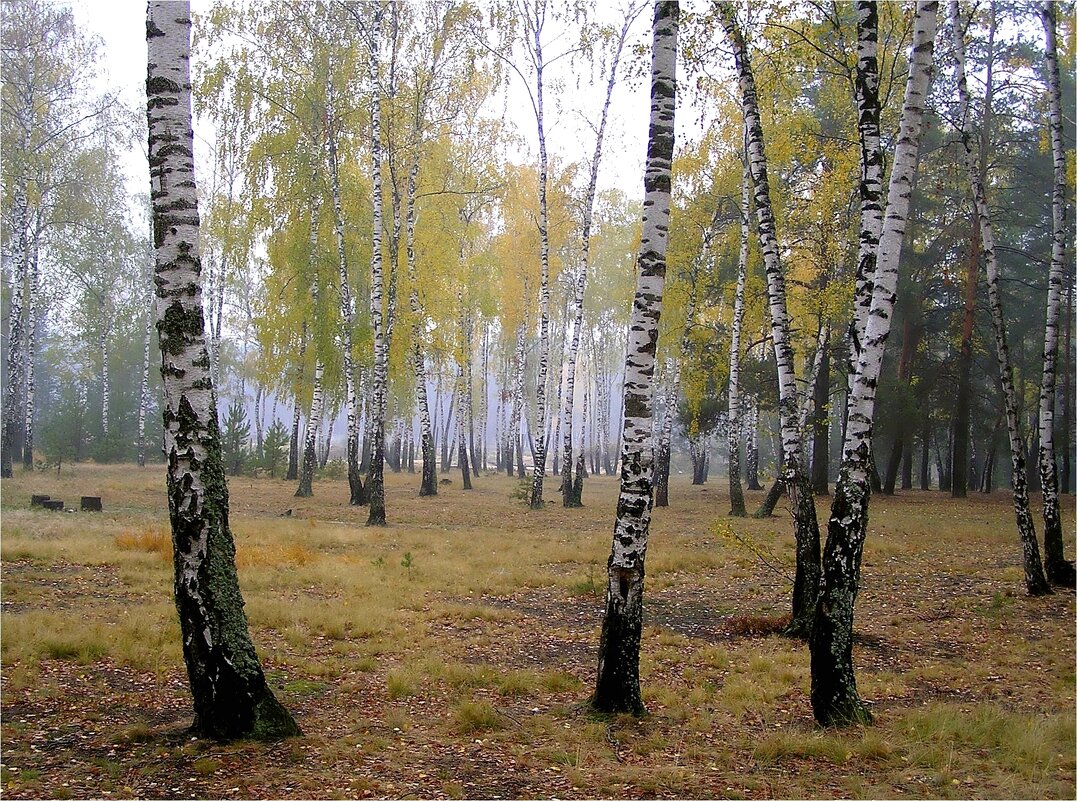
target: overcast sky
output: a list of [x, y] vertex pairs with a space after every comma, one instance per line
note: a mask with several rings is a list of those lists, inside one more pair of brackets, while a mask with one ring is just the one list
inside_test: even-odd
[[[102, 40], [101, 87], [119, 88], [126, 103], [140, 109], [144, 103], [145, 57], [145, 3], [141, 0], [73, 0], [73, 7], [79, 25]], [[646, 82], [621, 80], [615, 90], [598, 188], [616, 187], [636, 198], [642, 197], [642, 167], [645, 154], [649, 107]], [[605, 87], [581, 85], [578, 90], [568, 60], [562, 60], [552, 70], [554, 79], [563, 78], [564, 91], [547, 94], [547, 128], [548, 149], [551, 154], [569, 160], [589, 160], [594, 148], [594, 134], [581, 115], [597, 122]], [[512, 154], [514, 160], [537, 160], [537, 135], [531, 107], [517, 77], [506, 98], [490, 102], [490, 112], [497, 115], [505, 108], [524, 142], [525, 151]], [[144, 158], [136, 148], [128, 159], [132, 191], [145, 192]], [[648, 8], [637, 18], [633, 32], [637, 41], [650, 39], [650, 12]], [[196, 148], [201, 151], [197, 163], [205, 163], [205, 139], [213, 133], [200, 123], [196, 128]], [[619, 12], [613, 3], [597, 3], [596, 12], [614, 22]], [[196, 0], [192, 6], [196, 12], [208, 9], [210, 3]], [[679, 145], [688, 129], [679, 124]]]

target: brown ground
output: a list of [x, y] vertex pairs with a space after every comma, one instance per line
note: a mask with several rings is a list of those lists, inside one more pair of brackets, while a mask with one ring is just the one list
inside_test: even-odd
[[[293, 499], [291, 485], [266, 479], [231, 481], [237, 556], [256, 643], [278, 695], [295, 714], [306, 736], [274, 744], [218, 744], [189, 736], [190, 708], [171, 601], [165, 499], [160, 471], [78, 466], [67, 476], [18, 474], [3, 484], [2, 786], [9, 798], [38, 797], [1074, 797], [1074, 594], [1026, 598], [1009, 498], [1003, 493], [956, 502], [935, 492], [873, 498], [857, 618], [858, 682], [877, 719], [874, 726], [841, 732], [815, 730], [807, 697], [809, 659], [802, 643], [744, 632], [786, 610], [792, 553], [791, 522], [783, 506], [771, 520], [729, 521], [724, 487], [673, 480], [671, 508], [656, 510], [650, 550], [642, 675], [648, 718], [603, 720], [590, 717], [583, 706], [594, 672], [615, 487], [611, 478], [589, 479], [583, 509], [530, 511], [509, 497], [516, 485], [503, 477], [483, 478], [466, 494], [456, 474], [436, 499], [417, 499], [413, 475], [388, 476], [389, 529], [366, 529], [365, 510], [347, 507], [344, 481], [320, 480], [314, 499]], [[46, 492], [75, 504], [80, 493], [104, 496], [104, 514], [27, 511], [30, 492]], [[1073, 526], [1073, 500], [1064, 501], [1066, 530]]]

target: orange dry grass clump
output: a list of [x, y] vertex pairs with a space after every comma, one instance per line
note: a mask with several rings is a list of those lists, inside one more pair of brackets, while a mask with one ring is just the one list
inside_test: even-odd
[[115, 536], [114, 541], [117, 547], [122, 550], [155, 553], [166, 559], [170, 559], [172, 555], [172, 544], [170, 535], [165, 531], [159, 528], [139, 529], [126, 529]]
[[243, 543], [237, 544], [236, 557], [237, 567], [243, 567], [266, 566], [270, 567], [286, 565], [304, 566], [310, 563], [313, 557], [312, 552], [301, 544], [291, 543], [280, 545]]

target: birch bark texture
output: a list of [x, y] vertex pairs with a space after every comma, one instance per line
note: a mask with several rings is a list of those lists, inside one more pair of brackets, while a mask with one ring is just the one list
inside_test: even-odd
[[665, 278], [670, 212], [676, 82], [675, 76], [679, 6], [676, 1], [661, 0], [654, 5], [650, 126], [644, 182], [644, 208], [640, 248], [637, 261], [637, 285], [630, 319], [626, 350], [620, 490], [608, 572], [605, 613], [601, 630], [596, 688], [590, 703], [598, 712], [644, 714], [639, 683], [639, 658], [642, 627], [645, 560], [651, 515], [654, 463], [652, 430], [655, 357]]
[[1043, 500], [1044, 540], [1044, 566], [1048, 580], [1058, 585], [1073, 587], [1077, 578], [1073, 563], [1064, 558], [1054, 441], [1054, 420], [1058, 342], [1058, 324], [1065, 271], [1066, 161], [1063, 141], [1060, 80], [1056, 38], [1056, 3], [1045, 2], [1038, 8], [1045, 32], [1048, 82], [1049, 124], [1053, 164], [1052, 201], [1052, 249], [1048, 284], [1042, 378], [1039, 399], [1039, 447], [1038, 458]]
[[544, 507], [543, 490], [547, 449], [546, 430], [546, 387], [549, 368], [550, 338], [549, 291], [549, 272], [548, 159], [545, 135], [544, 106], [544, 63], [541, 38], [546, 16], [546, 0], [536, 0], [533, 9], [528, 9], [529, 18], [527, 22], [533, 37], [532, 55], [536, 73], [535, 111], [539, 148], [539, 212], [538, 221], [541, 271], [539, 290], [539, 358], [536, 391], [537, 420], [533, 432], [534, 465], [530, 503], [532, 510]]
[[819, 580], [819, 531], [813, 495], [809, 480], [801, 465], [801, 432], [799, 424], [797, 382], [786, 300], [784, 271], [780, 261], [774, 214], [770, 199], [765, 140], [758, 104], [758, 96], [748, 50], [736, 17], [736, 7], [731, 2], [718, 3], [722, 25], [733, 47], [747, 139], [746, 146], [757, 220], [757, 229], [767, 281], [767, 297], [771, 323], [771, 334], [777, 369], [782, 449], [781, 479], [793, 510], [796, 546], [796, 571], [792, 601], [792, 619], [787, 629], [789, 635], [806, 637], [810, 630]]
[[371, 137], [370, 141], [373, 171], [373, 223], [371, 269], [371, 319], [374, 336], [373, 395], [370, 429], [371, 457], [367, 481], [367, 495], [369, 503], [368, 525], [386, 525], [384, 486], [384, 437], [387, 394], [388, 358], [387, 326], [384, 313], [383, 248], [383, 160], [381, 130], [380, 52], [381, 42], [382, 6], [377, 3], [370, 19], [370, 34], [369, 77], [371, 84]]
[[[816, 613], [810, 640], [811, 662], [811, 701], [816, 721], [825, 726], [870, 722], [871, 716], [858, 694], [852, 660], [853, 609], [858, 591], [870, 493], [871, 443], [876, 390], [886, 343], [892, 322], [902, 246], [916, 172], [925, 101], [931, 77], [938, 12], [938, 0], [919, 0], [915, 11], [910, 65], [873, 277], [872, 298], [851, 391], [847, 403], [847, 422], [841, 466], [829, 518]], [[870, 15], [858, 27], [858, 39], [878, 33], [864, 30], [877, 15]]]
[[267, 739], [300, 734], [299, 727], [269, 689], [250, 637], [236, 572], [234, 544], [228, 523], [228, 493], [224, 475], [202, 305], [199, 221], [193, 163], [193, 137], [189, 72], [191, 20], [188, 2], [150, 2], [147, 9], [147, 106], [150, 177], [156, 264], [157, 328], [162, 359], [164, 444], [167, 458], [167, 486], [174, 553], [175, 599], [182, 631], [183, 652], [194, 702], [195, 731], [222, 740], [244, 737]]
[[1050, 590], [1042, 565], [1028, 495], [1023, 441], [1019, 429], [1019, 413], [999, 284], [1000, 274], [995, 248], [994, 233], [981, 174], [981, 161], [973, 149], [969, 121], [969, 97], [965, 67], [964, 33], [965, 23], [957, 0], [949, 0], [948, 13], [952, 29], [956, 79], [959, 102], [957, 125], [964, 152], [965, 165], [971, 187], [975, 212], [980, 234], [981, 250], [986, 270], [989, 307], [995, 336], [996, 352], [1003, 392], [1012, 462], [1012, 497], [1018, 532], [1022, 548], [1026, 588], [1030, 595], [1050, 594]]
[[740, 474], [740, 456], [741, 418], [739, 393], [741, 332], [744, 317], [746, 276], [750, 239], [750, 187], [751, 181], [747, 161], [745, 157], [740, 208], [740, 234], [737, 275], [730, 347], [730, 372], [728, 390], [728, 415], [729, 423], [727, 436], [730, 507], [730, 516], [746, 517], [746, 510]]

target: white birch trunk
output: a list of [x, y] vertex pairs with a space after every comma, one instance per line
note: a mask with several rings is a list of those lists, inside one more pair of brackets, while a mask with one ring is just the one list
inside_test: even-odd
[[801, 433], [798, 423], [798, 395], [789, 319], [786, 303], [784, 273], [780, 260], [774, 215], [771, 204], [762, 124], [758, 106], [758, 97], [747, 48], [736, 20], [736, 9], [732, 3], [721, 3], [719, 7], [725, 32], [733, 45], [746, 129], [747, 153], [758, 225], [758, 235], [765, 265], [772, 340], [777, 369], [782, 448], [782, 480], [793, 508], [796, 545], [796, 574], [792, 602], [792, 621], [787, 630], [792, 635], [806, 636], [811, 626], [819, 577], [819, 533], [813, 496], [808, 479], [801, 467]]
[[975, 211], [980, 231], [981, 249], [986, 269], [989, 307], [994, 331], [997, 357], [1003, 391], [1011, 453], [1013, 502], [1019, 537], [1022, 547], [1026, 588], [1030, 595], [1042, 595], [1050, 592], [1043, 570], [1028, 498], [1023, 441], [1021, 437], [1017, 398], [999, 286], [1000, 273], [995, 250], [994, 233], [981, 174], [981, 163], [973, 149], [969, 123], [969, 96], [965, 71], [964, 29], [965, 23], [957, 0], [950, 0], [948, 7], [953, 34], [954, 53], [959, 104], [957, 127], [961, 135], [966, 169], [971, 186]]
[[249, 633], [235, 567], [233, 539], [228, 526], [228, 493], [224, 475], [202, 305], [198, 233], [199, 222], [193, 164], [193, 133], [190, 92], [190, 12], [188, 2], [150, 2], [147, 17], [149, 158], [154, 227], [158, 329], [162, 362], [164, 442], [168, 466], [167, 481], [174, 556], [174, 595], [181, 625], [183, 652], [194, 703], [196, 733], [221, 740], [240, 738], [274, 739], [301, 733], [289, 713], [277, 702], [265, 679]]
[[549, 297], [549, 251], [547, 187], [548, 181], [548, 160], [544, 124], [544, 64], [542, 51], [541, 36], [545, 14], [545, 0], [539, 0], [535, 6], [535, 18], [532, 22], [534, 64], [536, 71], [536, 120], [539, 148], [539, 216], [538, 220], [541, 270], [539, 294], [539, 359], [536, 392], [537, 421], [533, 430], [534, 444], [534, 465], [530, 505], [533, 510], [544, 506], [543, 491], [547, 443], [546, 438], [546, 387], [549, 369], [550, 340]]
[[[1063, 283], [1065, 279], [1066, 215], [1066, 159], [1063, 135], [1060, 80], [1056, 41], [1056, 3], [1044, 2], [1039, 9], [1045, 32], [1048, 81], [1049, 123], [1053, 164], [1052, 209], [1052, 247], [1046, 307], [1043, 365], [1039, 402], [1039, 448], [1038, 459], [1043, 501], [1044, 539], [1044, 565], [1047, 578], [1053, 583], [1073, 587], [1076, 579], [1073, 563], [1064, 558], [1054, 440], [1058, 327]], [[1066, 419], [1062, 425], [1070, 425]]]
[[27, 300], [26, 350], [25, 357], [25, 405], [23, 455], [23, 463], [26, 470], [33, 470], [33, 459], [36, 381], [35, 376], [35, 366], [37, 342], [39, 267], [38, 263], [39, 251], [39, 236], [36, 230], [31, 247], [26, 289]]
[[674, 150], [675, 76], [679, 7], [676, 2], [656, 2], [654, 15], [650, 129], [644, 185], [645, 198], [635, 298], [630, 319], [625, 364], [625, 382], [621, 463], [621, 481], [606, 588], [606, 609], [602, 627], [596, 688], [590, 704], [600, 712], [644, 713], [639, 684], [639, 653], [643, 613], [644, 569], [652, 505], [653, 445], [651, 433], [655, 356], [665, 279], [671, 193], [671, 170]]
[[931, 75], [938, 8], [936, 0], [921, 0], [916, 4], [909, 72], [888, 191], [886, 210], [873, 276], [872, 301], [847, 409], [848, 416], [841, 468], [830, 515], [827, 539], [822, 561], [823, 573], [811, 639], [811, 698], [814, 715], [821, 725], [842, 725], [871, 720], [871, 716], [858, 695], [852, 661], [853, 611], [859, 587], [860, 566], [866, 529], [875, 395], [894, 307], [902, 245], [916, 171], [924, 107]]
[[370, 429], [371, 447], [371, 458], [367, 481], [369, 508], [367, 525], [386, 525], [384, 486], [384, 430], [387, 401], [388, 345], [384, 311], [383, 260], [382, 256], [383, 236], [383, 161], [381, 127], [380, 57], [382, 10], [379, 4], [371, 16], [369, 75], [371, 87], [371, 136], [370, 140], [373, 174], [373, 219], [371, 273], [371, 310], [374, 354], [372, 416]]
[[741, 216], [737, 279], [735, 292], [730, 351], [730, 373], [728, 391], [728, 411], [729, 425], [727, 438], [729, 469], [730, 516], [746, 517], [746, 511], [740, 475], [740, 438], [741, 432], [739, 391], [741, 332], [744, 314], [746, 277], [750, 240], [750, 189], [751, 181], [745, 157], [740, 208]]
[[[313, 493], [312, 485], [314, 472], [317, 464], [317, 435], [322, 423], [324, 411], [324, 392], [323, 388], [324, 368], [323, 360], [317, 352], [318, 347], [315, 341], [316, 362], [310, 412], [308, 416], [297, 491], [295, 497], [310, 497]], [[318, 247], [317, 238], [317, 223], [320, 210], [320, 203], [317, 197], [311, 201], [311, 213], [309, 235], [309, 264], [311, 285], [310, 291], [313, 313], [318, 314], [320, 290], [316, 256]]]

